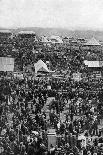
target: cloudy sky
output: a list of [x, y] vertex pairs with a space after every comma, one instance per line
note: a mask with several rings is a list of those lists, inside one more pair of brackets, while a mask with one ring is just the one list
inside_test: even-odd
[[103, 0], [0, 0], [0, 27], [15, 27], [13, 28], [20, 27], [59, 27], [71, 29], [73, 28], [75, 29], [80, 28], [99, 29], [103, 29]]

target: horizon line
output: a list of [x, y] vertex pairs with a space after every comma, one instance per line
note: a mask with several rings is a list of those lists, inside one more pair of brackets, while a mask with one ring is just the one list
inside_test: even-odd
[[62, 29], [70, 31], [103, 31], [103, 28], [92, 28], [86, 27], [82, 28], [80, 27], [74, 28], [76, 27], [72, 28], [74, 27], [70, 28], [64, 27], [48, 27], [36, 26], [32, 27], [34, 26], [29, 27], [31, 26], [19, 26], [21, 27], [17, 26], [19, 27], [0, 27], [0, 29], [15, 29], [13, 30], [22, 29], [28, 29], [33, 28], [31, 29], [35, 28], [48, 29]]

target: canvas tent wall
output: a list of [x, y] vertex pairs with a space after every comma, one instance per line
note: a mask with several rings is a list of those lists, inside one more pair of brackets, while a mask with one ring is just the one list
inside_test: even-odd
[[98, 68], [103, 67], [103, 61], [90, 61], [84, 60], [84, 64], [89, 67], [94, 68]]
[[41, 60], [38, 61], [38, 62], [34, 64], [35, 68], [35, 73], [42, 72], [44, 72], [47, 73], [45, 72], [49, 73], [49, 70], [46, 64]]
[[100, 61], [89, 61], [85, 60], [84, 63], [85, 65], [92, 68], [95, 67], [100, 67], [99, 62]]
[[5, 71], [3, 72], [10, 71], [11, 72], [12, 71], [13, 73], [14, 69], [14, 58], [2, 57], [0, 57], [0, 71]]

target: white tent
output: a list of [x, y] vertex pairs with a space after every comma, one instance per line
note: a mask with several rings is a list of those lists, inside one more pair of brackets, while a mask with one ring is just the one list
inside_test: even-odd
[[90, 61], [84, 60], [85, 65], [89, 67], [100, 67], [100, 65], [99, 61]]
[[40, 72], [45, 72], [49, 73], [49, 70], [46, 64], [41, 60], [38, 61], [38, 62], [34, 64], [35, 68], [35, 73]]
[[54, 43], [58, 43], [62, 44], [63, 43], [62, 38], [58, 36], [52, 35], [50, 38], [51, 42]]
[[83, 45], [90, 46], [101, 46], [101, 45], [94, 37], [92, 38], [86, 43]]

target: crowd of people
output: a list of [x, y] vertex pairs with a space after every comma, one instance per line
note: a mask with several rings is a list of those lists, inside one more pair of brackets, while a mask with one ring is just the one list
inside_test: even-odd
[[[103, 90], [102, 85], [103, 81], [102, 78], [91, 80], [90, 74], [94, 74], [84, 65], [84, 59], [81, 48], [76, 49], [72, 49], [69, 45], [58, 45], [44, 46], [42, 43], [34, 41], [33, 36], [31, 38], [18, 36], [16, 37], [8, 38], [12, 40], [11, 45], [10, 43], [13, 52], [9, 53], [15, 58], [15, 65], [19, 67], [22, 71], [25, 66], [31, 65], [41, 58], [44, 62], [49, 61], [51, 70], [55, 70], [58, 74], [62, 74], [62, 78], [56, 78], [51, 75], [47, 75], [42, 78], [41, 77], [35, 78], [32, 72], [30, 79], [27, 73], [23, 72], [24, 77], [23, 79], [14, 78], [13, 76], [9, 79], [6, 73], [1, 76], [0, 83], [0, 150], [0, 154], [3, 155], [70, 155], [99, 155], [103, 154], [102, 121], [103, 111], [103, 107], [102, 103], [103, 99]], [[72, 74], [75, 72], [80, 72], [86, 75], [85, 80], [77, 81], [73, 81]], [[49, 129], [53, 129], [56, 133], [53, 141], [51, 136], [51, 143], [49, 149], [48, 147], [49, 143], [48, 138]], [[0, 56], [7, 56], [4, 50], [3, 49], [4, 54]], [[4, 47], [4, 43], [1, 41], [1, 46]], [[56, 142], [54, 146], [54, 140]]]

